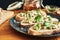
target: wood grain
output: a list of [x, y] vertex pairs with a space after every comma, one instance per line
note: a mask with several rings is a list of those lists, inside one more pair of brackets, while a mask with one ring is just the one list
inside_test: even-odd
[[[0, 27], [0, 40], [60, 40], [60, 37], [44, 37], [46, 38], [38, 37], [34, 37], [26, 35], [23, 34], [18, 32], [11, 27], [9, 23], [9, 20], [5, 21]], [[21, 12], [21, 10], [17, 11], [15, 11], [15, 15], [19, 12]]]

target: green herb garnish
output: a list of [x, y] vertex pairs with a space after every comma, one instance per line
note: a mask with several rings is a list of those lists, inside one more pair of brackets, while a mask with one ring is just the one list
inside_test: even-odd
[[41, 28], [40, 24], [37, 23], [36, 26], [36, 30], [40, 30]]
[[54, 11], [58, 8], [56, 7], [47, 5], [44, 7], [50, 11]]
[[42, 21], [42, 17], [43, 16], [39, 15], [35, 17], [35, 21], [37, 22], [41, 22]]
[[51, 11], [55, 11], [57, 9], [55, 7], [53, 8], [48, 9]]
[[44, 24], [42, 25], [47, 26], [51, 26], [51, 22], [44, 22]]
[[51, 16], [47, 16], [48, 20], [51, 20]]
[[52, 29], [52, 25], [51, 22], [44, 22], [43, 27], [44, 25], [44, 29]]
[[36, 12], [39, 14], [41, 14], [40, 9], [36, 9]]
[[32, 17], [30, 16], [32, 15], [28, 14], [29, 19]]

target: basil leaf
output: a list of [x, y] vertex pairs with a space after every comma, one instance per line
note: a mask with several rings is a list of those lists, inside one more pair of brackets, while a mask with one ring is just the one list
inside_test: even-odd
[[42, 21], [42, 17], [43, 16], [39, 15], [35, 17], [35, 21], [37, 22], [41, 22]]
[[42, 24], [46, 27], [50, 27], [51, 26], [51, 22], [44, 22], [44, 24]]
[[36, 30], [42, 29], [41, 28], [41, 27], [38, 23], [36, 26]]

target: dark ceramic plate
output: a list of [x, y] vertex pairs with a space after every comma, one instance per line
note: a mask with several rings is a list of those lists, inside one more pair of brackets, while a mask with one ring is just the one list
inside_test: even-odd
[[[28, 29], [30, 28], [24, 28], [18, 24], [20, 23], [14, 19], [16, 18], [14, 17], [10, 19], [10, 23], [11, 27], [21, 33], [31, 36], [32, 36], [34, 35], [29, 35], [28, 33]], [[38, 36], [36, 37], [51, 37], [60, 36], [60, 33], [56, 33], [54, 34], [48, 35], [46, 35], [42, 36], [44, 35]], [[47, 15], [51, 15], [51, 16], [59, 19], [60, 22], [60, 17], [56, 15], [50, 14]]]

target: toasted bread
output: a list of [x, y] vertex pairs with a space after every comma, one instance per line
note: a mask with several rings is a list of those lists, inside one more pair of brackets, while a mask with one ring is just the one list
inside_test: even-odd
[[20, 13], [18, 14], [17, 15], [15, 19], [18, 21], [22, 21], [24, 18], [25, 17], [20, 17]]
[[29, 28], [28, 33], [28, 34], [33, 35], [49, 35], [54, 34], [60, 32], [60, 28], [49, 30], [45, 29], [41, 30], [34, 30], [33, 27]]
[[20, 22], [20, 25], [24, 27], [30, 27], [34, 25], [34, 23], [30, 23], [24, 22], [24, 20]]

